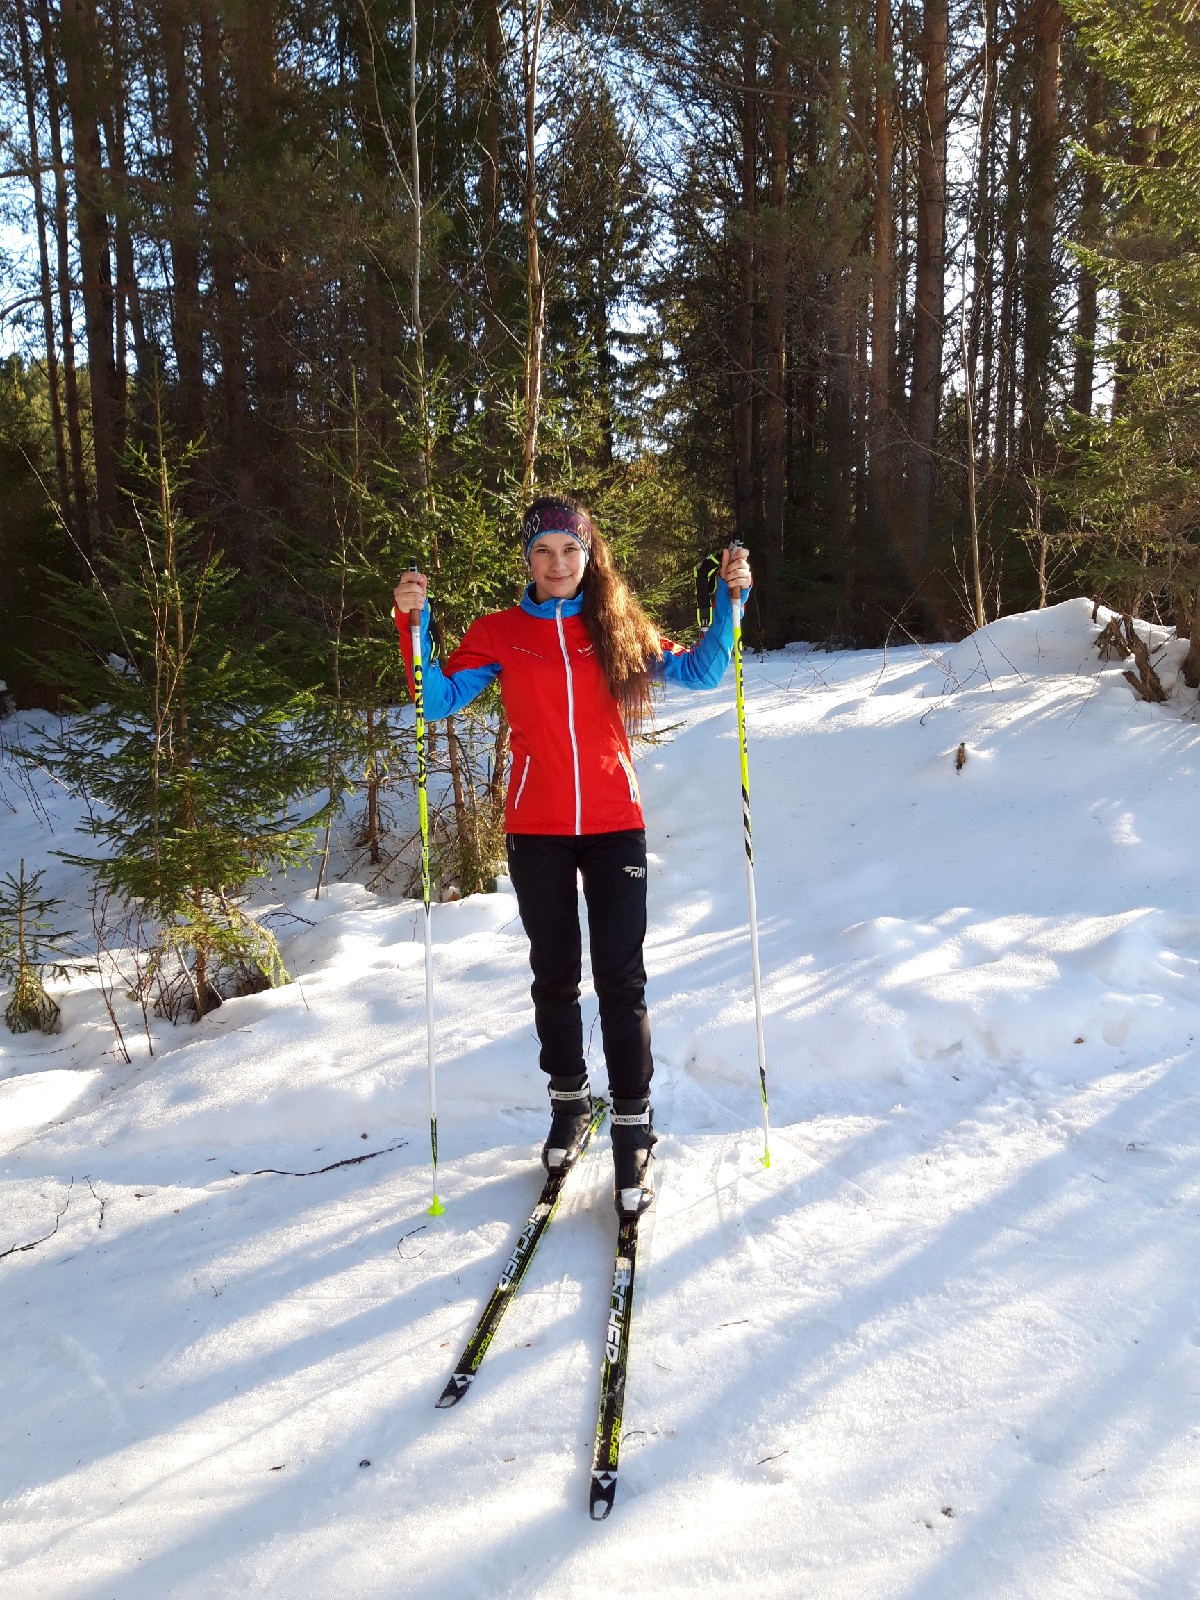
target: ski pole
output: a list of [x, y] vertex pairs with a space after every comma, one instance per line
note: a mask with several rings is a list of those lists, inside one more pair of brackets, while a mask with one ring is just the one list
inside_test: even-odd
[[[762, 1106], [763, 1143], [762, 1166], [770, 1167], [768, 1105], [759, 948], [753, 863], [748, 758], [744, 693], [742, 627], [743, 604], [741, 590], [732, 591], [733, 629], [736, 703], [738, 728], [746, 873], [758, 1060]], [[727, 547], [731, 554], [745, 550], [745, 546], [735, 538]]]
[[[422, 842], [422, 891], [424, 907], [425, 1001], [426, 1014], [433, 1195], [427, 1213], [434, 1216], [442, 1214], [445, 1208], [437, 1193], [437, 1130], [435, 1054], [434, 1043], [431, 891], [426, 745], [424, 707], [422, 642], [419, 609], [411, 609], [409, 615], [412, 646], [419, 818]], [[418, 571], [417, 563], [411, 563], [409, 571]]]

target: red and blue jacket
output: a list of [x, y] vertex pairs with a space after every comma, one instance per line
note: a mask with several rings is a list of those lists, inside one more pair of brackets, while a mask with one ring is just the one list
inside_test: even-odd
[[[505, 826], [508, 833], [580, 835], [645, 827], [628, 736], [619, 709], [598, 662], [581, 613], [582, 597], [536, 603], [530, 586], [519, 605], [475, 621], [443, 665], [431, 659], [429, 602], [421, 613], [424, 707], [426, 719], [437, 720], [461, 710], [497, 677], [510, 727], [510, 757]], [[651, 669], [661, 680], [697, 690], [717, 687], [728, 665], [733, 645], [732, 600], [726, 583], [718, 581], [712, 623], [696, 646], [685, 650], [661, 638], [662, 656]], [[394, 613], [411, 690], [413, 686], [411, 634], [407, 618]]]

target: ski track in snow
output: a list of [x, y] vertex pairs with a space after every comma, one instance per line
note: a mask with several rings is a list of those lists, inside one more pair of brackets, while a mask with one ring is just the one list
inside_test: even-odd
[[[229, 1594], [382, 1597], [752, 1595], [908, 1599], [1200, 1596], [1200, 916], [1196, 806], [1200, 740], [1194, 694], [1148, 707], [1096, 656], [1088, 602], [1003, 620], [957, 646], [827, 655], [797, 648], [746, 661], [752, 793], [772, 1125], [770, 1170], [762, 1167], [732, 688], [670, 698], [639, 764], [648, 821], [660, 1193], [639, 1281], [618, 1499], [607, 1523], [587, 1520], [587, 1488], [614, 1229], [606, 1139], [586, 1153], [469, 1396], [447, 1413], [433, 1405], [539, 1188], [545, 1106], [527, 997], [524, 942], [510, 889], [435, 909], [441, 1217], [431, 1218], [420, 908], [339, 882], [317, 902], [303, 877], [276, 887], [292, 914], [277, 922], [294, 985], [232, 1002], [194, 1029], [155, 1023], [151, 1059], [135, 1006], [116, 999], [133, 1062], [120, 1063], [93, 979], [54, 986], [65, 1027], [53, 1038], [0, 1036], [0, 1250], [42, 1240], [1, 1260], [6, 1356], [0, 1368], [0, 1596], [8, 1600], [200, 1600]], [[74, 803], [0, 764], [3, 859], [45, 869], [68, 926], [88, 927], [85, 881], [50, 853], [72, 840]], [[371, 1160], [308, 1177], [252, 1175], [259, 1167], [304, 1172], [375, 1152]], [[1168, 683], [1183, 650], [1156, 634]]]

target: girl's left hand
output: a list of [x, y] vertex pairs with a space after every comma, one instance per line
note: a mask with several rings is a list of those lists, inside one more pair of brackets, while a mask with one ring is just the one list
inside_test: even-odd
[[722, 553], [720, 575], [732, 592], [741, 593], [749, 590], [752, 584], [752, 579], [747, 550], [743, 547], [733, 552], [727, 548]]

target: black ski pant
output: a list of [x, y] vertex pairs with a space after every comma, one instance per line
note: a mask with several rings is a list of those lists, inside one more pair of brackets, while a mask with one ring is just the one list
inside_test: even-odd
[[622, 1100], [647, 1096], [653, 1068], [645, 993], [644, 941], [647, 924], [645, 831], [625, 830], [609, 833], [572, 836], [508, 834], [506, 839], [508, 863], [523, 925], [530, 941], [531, 987], [542, 1070], [552, 1076], [574, 1077], [585, 1073], [580, 996], [582, 953], [577, 877], [581, 879], [587, 910], [592, 977], [599, 1005], [602, 1038], [611, 1095]]

